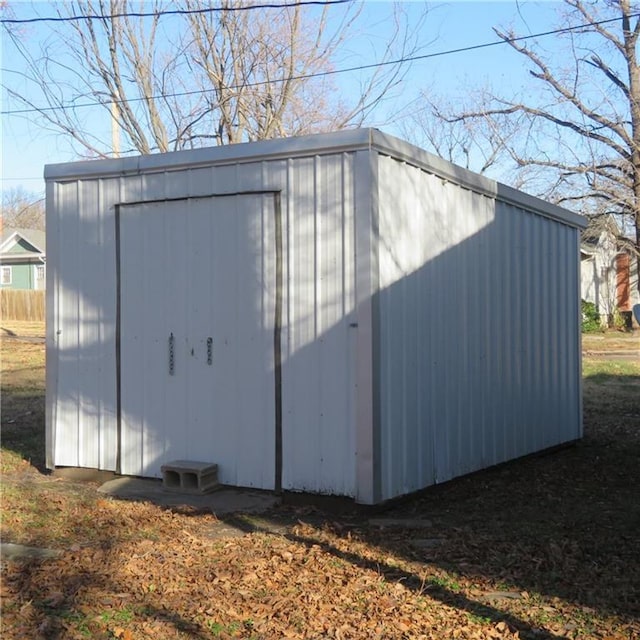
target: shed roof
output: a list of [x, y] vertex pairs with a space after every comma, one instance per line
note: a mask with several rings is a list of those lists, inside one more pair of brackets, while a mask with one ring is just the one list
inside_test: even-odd
[[47, 165], [44, 174], [47, 181], [67, 181], [83, 178], [135, 175], [180, 169], [186, 166], [193, 167], [253, 162], [268, 159], [301, 157], [370, 149], [406, 162], [468, 189], [537, 213], [576, 228], [585, 228], [586, 220], [577, 214], [458, 166], [400, 139], [371, 128], [361, 128], [328, 133], [219, 146], [197, 149], [128, 157]]

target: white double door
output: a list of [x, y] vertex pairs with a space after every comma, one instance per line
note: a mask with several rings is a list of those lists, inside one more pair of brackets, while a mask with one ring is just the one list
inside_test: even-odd
[[120, 469], [123, 474], [159, 477], [161, 464], [175, 459], [218, 463], [220, 482], [234, 485], [274, 488], [275, 431], [274, 368], [275, 254], [274, 198], [272, 194], [246, 194], [122, 205], [119, 212], [119, 251]]

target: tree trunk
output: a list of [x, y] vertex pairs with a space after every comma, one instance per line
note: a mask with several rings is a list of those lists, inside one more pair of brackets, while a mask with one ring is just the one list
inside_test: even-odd
[[[634, 226], [636, 250], [640, 251], [640, 69], [636, 56], [636, 49], [638, 37], [638, 28], [640, 22], [636, 22], [636, 28], [632, 29], [630, 19], [631, 9], [629, 0], [620, 0], [620, 5], [623, 15], [623, 30], [625, 53], [628, 67], [629, 81], [629, 98], [633, 146], [631, 152], [631, 162], [633, 169], [633, 196], [632, 203], [633, 209], [631, 213]], [[640, 255], [636, 255], [637, 273], [637, 283], [638, 293], [640, 293]]]

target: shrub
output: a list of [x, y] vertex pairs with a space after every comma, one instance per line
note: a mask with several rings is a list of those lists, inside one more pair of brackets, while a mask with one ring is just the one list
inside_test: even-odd
[[619, 331], [631, 330], [632, 326], [631, 323], [630, 312], [624, 312], [616, 310], [613, 315], [613, 321], [609, 326]]
[[582, 320], [582, 332], [589, 332], [601, 330], [600, 316], [594, 303], [582, 300], [581, 304]]

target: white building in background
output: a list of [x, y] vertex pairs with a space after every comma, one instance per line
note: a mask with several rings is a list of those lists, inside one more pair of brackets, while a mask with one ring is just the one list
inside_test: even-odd
[[631, 322], [631, 312], [634, 305], [640, 303], [640, 294], [638, 290], [638, 274], [637, 265], [638, 257], [635, 253], [631, 242], [622, 235], [612, 215], [603, 220], [599, 219], [590, 225], [583, 236], [580, 249], [581, 269], [581, 295], [583, 300], [594, 303], [603, 323], [611, 321], [616, 312], [622, 313], [627, 321]]

